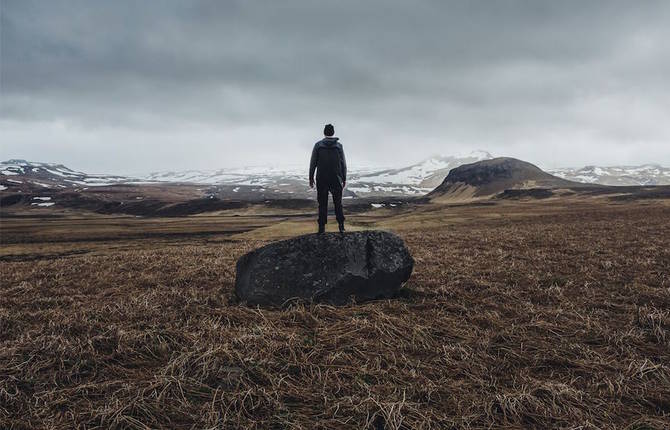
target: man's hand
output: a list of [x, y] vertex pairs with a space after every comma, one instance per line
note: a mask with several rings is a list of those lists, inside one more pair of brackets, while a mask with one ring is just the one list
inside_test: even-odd
[[343, 181], [342, 186], [343, 190], [346, 186], [346, 181]]
[[314, 188], [314, 181], [310, 181], [309, 183], [309, 187], [312, 188]]

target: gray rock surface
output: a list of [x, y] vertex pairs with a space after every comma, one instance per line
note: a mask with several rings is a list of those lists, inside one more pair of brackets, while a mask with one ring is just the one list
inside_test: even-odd
[[322, 235], [312, 234], [272, 243], [242, 256], [237, 263], [237, 272], [235, 288], [237, 297], [248, 305], [278, 307], [297, 299], [339, 305], [348, 303], [352, 297], [358, 302], [394, 296], [411, 275], [414, 262], [402, 239], [394, 234], [382, 231], [361, 231], [363, 232], [327, 233]]

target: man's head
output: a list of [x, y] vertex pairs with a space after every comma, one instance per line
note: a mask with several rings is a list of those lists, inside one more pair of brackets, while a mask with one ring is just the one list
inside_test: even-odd
[[331, 124], [326, 124], [324, 128], [324, 135], [328, 137], [332, 137], [334, 134], [334, 126]]

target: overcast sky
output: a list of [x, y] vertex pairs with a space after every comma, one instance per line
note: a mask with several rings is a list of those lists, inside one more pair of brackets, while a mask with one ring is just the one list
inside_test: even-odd
[[351, 165], [405, 165], [434, 154], [451, 155], [481, 148], [499, 156], [515, 156], [545, 167], [655, 163], [670, 165], [670, 1], [394, 1], [188, 1], [59, 1], [1, 0], [0, 127], [1, 159], [15, 158], [62, 163], [81, 170], [105, 173], [137, 173], [162, 170], [307, 163], [313, 143], [321, 137], [323, 123], [333, 122]]

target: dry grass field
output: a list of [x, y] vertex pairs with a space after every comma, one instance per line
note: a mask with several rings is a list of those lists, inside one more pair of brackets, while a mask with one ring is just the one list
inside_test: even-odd
[[76, 218], [2, 218], [2, 250], [0, 254], [0, 429], [149, 428], [202, 429], [326, 429], [563, 428], [670, 429], [670, 205], [660, 200], [610, 202], [604, 199], [566, 199], [455, 206], [430, 206], [400, 211], [382, 210], [350, 217], [355, 228], [388, 228], [403, 236], [416, 260], [415, 271], [400, 298], [338, 308], [305, 304], [281, 310], [254, 310], [234, 303], [235, 260], [245, 252], [272, 239], [312, 230], [314, 222], [300, 217], [223, 216], [152, 219], [100, 217]]

